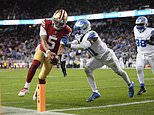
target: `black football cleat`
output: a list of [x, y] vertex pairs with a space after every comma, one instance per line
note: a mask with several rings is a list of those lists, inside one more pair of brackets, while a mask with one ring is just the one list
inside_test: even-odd
[[144, 87], [145, 88], [140, 88], [140, 89], [137, 94], [137, 95], [141, 95], [146, 92], [146, 88]]

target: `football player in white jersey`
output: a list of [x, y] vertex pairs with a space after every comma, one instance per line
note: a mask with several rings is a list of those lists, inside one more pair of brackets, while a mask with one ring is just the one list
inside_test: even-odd
[[134, 32], [135, 40], [137, 48], [137, 53], [138, 51], [136, 59], [136, 69], [138, 78], [140, 85], [140, 89], [137, 94], [138, 95], [140, 95], [146, 92], [146, 89], [144, 83], [144, 75], [143, 70], [146, 64], [150, 64], [152, 70], [154, 73], [154, 28], [147, 27], [148, 25], [148, 21], [146, 17], [145, 16], [141, 16], [137, 18], [135, 24], [136, 24], [134, 28]]
[[134, 93], [134, 83], [130, 81], [130, 80], [126, 72], [121, 68], [118, 60], [114, 52], [110, 49], [107, 46], [101, 39], [97, 33], [97, 32], [91, 30], [91, 25], [89, 21], [85, 19], [81, 19], [76, 22], [73, 28], [73, 31], [75, 38], [68, 46], [72, 48], [79, 49], [84, 49], [88, 51], [92, 57], [91, 58], [87, 63], [85, 68], [85, 72], [87, 76], [88, 81], [91, 87], [93, 92], [91, 96], [87, 99], [87, 102], [93, 101], [95, 99], [101, 96], [101, 95], [98, 90], [94, 79], [93, 70], [94, 70], [103, 66], [103, 65], [107, 65], [109, 67], [115, 72], [122, 77], [128, 86], [129, 92], [129, 97], [133, 97]]

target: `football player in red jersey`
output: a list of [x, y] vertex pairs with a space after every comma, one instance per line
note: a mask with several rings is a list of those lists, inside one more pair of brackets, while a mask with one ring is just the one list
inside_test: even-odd
[[[24, 86], [20, 92], [19, 91], [18, 96], [25, 96], [26, 93], [28, 93], [30, 85], [31, 80], [32, 80], [35, 73], [38, 67], [42, 64], [41, 72], [40, 73], [38, 79], [39, 77], [39, 84], [45, 84], [46, 82], [45, 80], [55, 62], [54, 62], [56, 57], [58, 60], [58, 56], [62, 55], [62, 54], [64, 50], [64, 45], [68, 38], [71, 33], [72, 29], [67, 25], [66, 26], [68, 16], [66, 11], [62, 9], [56, 11], [55, 12], [51, 20], [49, 20], [45, 19], [42, 23], [40, 27], [40, 33], [41, 43], [37, 46], [36, 51], [33, 58], [32, 63], [29, 69], [27, 76], [26, 82]], [[52, 62], [54, 63], [51, 63]]]

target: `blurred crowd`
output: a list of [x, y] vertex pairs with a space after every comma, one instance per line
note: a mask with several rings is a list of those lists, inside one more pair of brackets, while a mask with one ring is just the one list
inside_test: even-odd
[[[34, 54], [36, 46], [40, 43], [39, 32], [39, 26], [41, 25], [21, 25], [19, 26], [11, 26], [5, 27], [4, 25], [1, 32], [0, 30], [0, 60], [7, 60], [9, 59], [16, 60], [16, 62], [20, 61], [24, 61], [26, 63], [30, 63]], [[131, 19], [131, 21], [126, 21], [118, 19], [111, 19], [107, 20], [97, 20], [91, 21], [92, 29], [98, 32], [103, 41], [111, 48], [113, 49], [119, 59], [122, 57], [124, 63], [126, 64], [130, 59], [134, 60], [136, 56], [136, 49], [135, 44], [133, 38], [133, 33], [134, 19]], [[66, 53], [67, 57], [66, 62], [69, 68], [84, 66], [86, 62], [87, 58], [89, 58], [89, 54], [85, 51], [68, 49]], [[69, 22], [68, 25], [73, 26], [74, 22]], [[70, 39], [74, 39], [72, 35]], [[81, 61], [82, 59], [82, 64], [80, 63]]]
[[[39, 0], [35, 1], [27, 0], [14, 0], [16, 1], [8, 0], [3, 0], [0, 5], [1, 12], [0, 13], [0, 19], [23, 19], [44, 18], [51, 17], [54, 11], [59, 8], [63, 8], [67, 10], [69, 15], [78, 15], [96, 13], [108, 12], [117, 11], [131, 10], [138, 9], [151, 8], [150, 4], [152, 4], [151, 1], [143, 1], [137, 0], [139, 1], [117, 0], [110, 0], [106, 1], [102, 0], [97, 1], [95, 0], [92, 1], [88, 0], [81, 0], [75, 1], [63, 0], [59, 1], [53, 0]], [[16, 67], [15, 63], [23, 63], [29, 65], [31, 62], [36, 47], [40, 42], [39, 33], [39, 29], [40, 25], [21, 25], [17, 26], [0, 26], [0, 58], [1, 62], [0, 67], [4, 67], [4, 63], [8, 63], [8, 67], [11, 62], [13, 67]], [[136, 49], [135, 43], [133, 39], [134, 38], [133, 31], [134, 24], [136, 17], [130, 17], [128, 18], [109, 19], [99, 20], [95, 20], [91, 21], [92, 29], [98, 32], [102, 40], [112, 49], [113, 49], [117, 56], [123, 66], [128, 67], [135, 67]], [[79, 68], [77, 67], [83, 68], [86, 62], [89, 57], [88, 53], [86, 51], [69, 49], [66, 53], [66, 61], [67, 67], [72, 68]], [[152, 22], [153, 22], [153, 16], [148, 16], [151, 25], [149, 26], [154, 26]], [[74, 22], [69, 22], [68, 25], [73, 26]], [[56, 3], [57, 5], [52, 6]], [[73, 36], [70, 37], [73, 39]]]
[[[36, 47], [39, 41], [39, 34], [38, 29], [40, 27], [36, 26], [23, 25], [21, 26], [1, 26], [0, 33], [0, 57], [1, 63], [3, 63], [7, 61], [7, 67], [9, 64], [11, 59], [12, 64], [15, 60], [16, 64], [18, 62], [24, 63], [22, 62], [29, 63], [30, 63], [31, 60], [35, 51], [35, 47]], [[2, 64], [1, 65], [2, 67]]]
[[96, 13], [109, 12], [119, 11], [132, 10], [148, 8], [153, 8], [153, 1], [151, 0], [106, 0], [62, 0], [19, 0], [1, 0], [0, 9], [0, 19], [24, 19], [43, 18], [47, 18], [51, 17], [55, 9], [63, 8], [67, 11], [70, 16], [73, 15], [79, 15]]

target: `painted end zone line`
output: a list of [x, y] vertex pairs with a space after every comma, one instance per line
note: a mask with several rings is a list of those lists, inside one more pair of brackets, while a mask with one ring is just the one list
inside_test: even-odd
[[43, 112], [38, 112], [35, 110], [21, 108], [11, 107], [2, 106], [2, 114], [13, 115], [22, 115], [20, 114], [25, 115], [73, 115], [75, 114], [70, 114], [55, 112], [51, 112], [47, 111]]
[[117, 104], [107, 105], [102, 106], [90, 107], [85, 107], [75, 108], [63, 109], [59, 109], [49, 110], [52, 112], [59, 112], [62, 111], [60, 112], [65, 111], [72, 111], [79, 110], [92, 109], [106, 108], [112, 107], [116, 107], [123, 106], [134, 105], [139, 104], [150, 103], [154, 102], [154, 100], [147, 100], [145, 101], [134, 102], [126, 103]]

